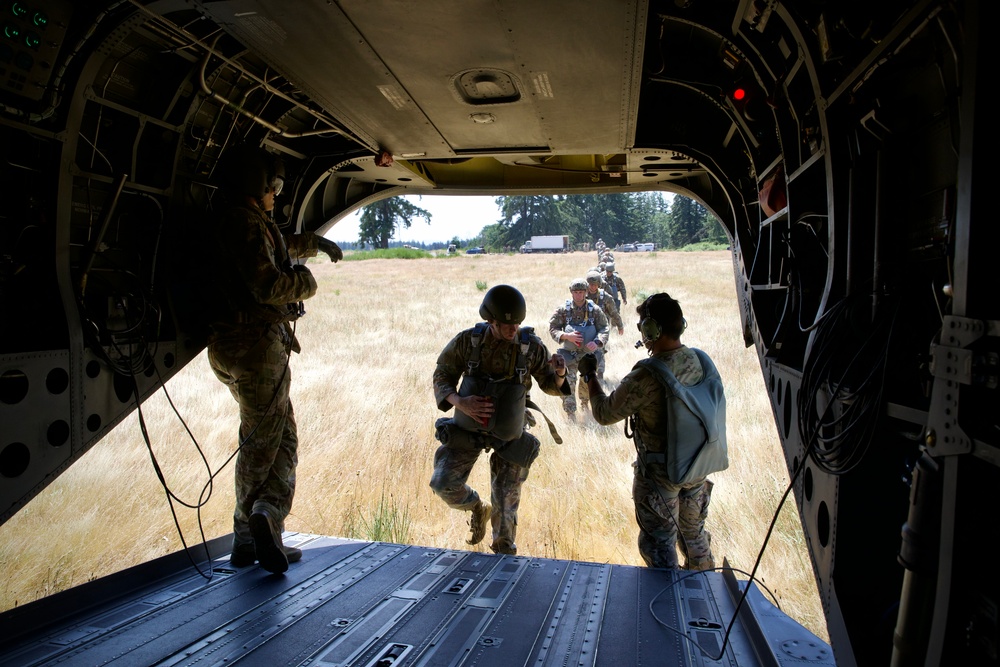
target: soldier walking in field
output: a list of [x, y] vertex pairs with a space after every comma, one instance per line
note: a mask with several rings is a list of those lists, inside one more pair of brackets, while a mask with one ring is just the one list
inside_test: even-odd
[[622, 305], [627, 305], [627, 295], [625, 283], [616, 271], [616, 267], [614, 262], [608, 262], [603, 265], [603, 283], [602, 288], [610, 294], [615, 302], [616, 307], [620, 313]]
[[577, 365], [579, 358], [588, 353], [603, 356], [603, 347], [607, 344], [609, 332], [608, 320], [603, 310], [586, 297], [588, 284], [585, 279], [579, 278], [572, 281], [569, 286], [571, 297], [552, 314], [549, 321], [550, 336], [562, 347], [556, 352], [564, 358], [567, 369], [567, 379], [571, 389], [569, 394], [563, 398], [563, 409], [571, 419], [575, 419], [577, 408], [577, 400], [572, 391], [572, 387], [576, 386], [580, 400], [586, 408], [589, 395], [586, 385], [582, 382], [577, 385]]
[[[612, 298], [600, 285], [601, 277], [598, 272], [589, 272], [586, 277], [587, 283], [587, 291], [586, 298], [596, 304], [605, 314], [611, 326], [617, 329], [619, 336], [624, 334], [623, 322]], [[608, 340], [598, 356], [598, 379], [603, 380], [606, 364], [606, 357], [610, 350], [610, 345]]]
[[[434, 456], [434, 471], [429, 485], [451, 508], [471, 512], [469, 544], [477, 544], [484, 538], [488, 519], [492, 528], [491, 551], [502, 554], [516, 554], [517, 515], [522, 485], [539, 450], [539, 440], [527, 431], [527, 408], [537, 409], [529, 395], [533, 377], [544, 394], [561, 395], [569, 392], [564, 359], [557, 355], [550, 356], [545, 346], [530, 327], [520, 327], [526, 312], [524, 297], [515, 287], [499, 284], [486, 293], [479, 312], [485, 322], [457, 334], [439, 355], [433, 377], [435, 399], [439, 410], [446, 411], [455, 406], [455, 418], [440, 418], [436, 424], [436, 437], [441, 443]], [[482, 452], [490, 449], [491, 505], [482, 501], [477, 491], [466, 484], [472, 469]]]
[[230, 561], [236, 567], [246, 567], [257, 561], [268, 571], [279, 574], [301, 558], [301, 550], [283, 545], [281, 534], [294, 497], [298, 446], [296, 423], [289, 395], [290, 376], [289, 353], [301, 351], [290, 323], [303, 313], [300, 302], [314, 295], [318, 285], [307, 267], [290, 263], [292, 257], [312, 257], [322, 250], [335, 262], [344, 257], [338, 245], [309, 232], [284, 238], [271, 216], [275, 198], [282, 189], [284, 174], [280, 159], [264, 150], [247, 146], [233, 149], [220, 161], [220, 197], [225, 205], [211, 227], [217, 265], [215, 288], [219, 293], [208, 343], [208, 358], [215, 375], [226, 385], [238, 403], [240, 412], [239, 449], [235, 466], [234, 540]]

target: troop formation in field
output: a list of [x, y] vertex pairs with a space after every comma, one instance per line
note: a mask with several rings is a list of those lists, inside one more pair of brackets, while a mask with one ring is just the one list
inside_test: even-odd
[[[678, 302], [665, 293], [652, 294], [637, 309], [640, 334], [650, 357], [638, 363], [609, 396], [605, 392], [604, 370], [612, 326], [623, 337], [624, 323], [619, 309], [629, 303], [626, 284], [616, 270], [613, 254], [599, 238], [597, 245], [598, 264], [568, 282], [569, 297], [559, 301], [549, 320], [549, 335], [558, 347], [552, 356], [531, 327], [520, 327], [527, 308], [522, 294], [510, 285], [498, 285], [487, 292], [478, 312], [485, 321], [452, 337], [439, 356], [433, 376], [434, 397], [441, 412], [455, 408], [454, 415], [436, 420], [437, 447], [430, 487], [453, 509], [470, 512], [470, 545], [484, 540], [488, 522], [492, 529], [491, 550], [501, 554], [516, 554], [517, 513], [523, 485], [541, 444], [528, 430], [538, 422], [530, 411], [538, 410], [556, 442], [563, 442], [552, 423], [530, 399], [533, 380], [546, 393], [560, 397], [569, 422], [609, 425], [627, 419], [636, 451], [633, 494], [639, 531], [638, 548], [648, 567], [700, 570], [715, 568], [710, 534], [705, 528], [712, 487], [708, 474], [728, 467], [725, 433], [725, 400], [721, 380], [708, 354], [681, 344], [680, 337], [687, 324]], [[491, 504], [485, 502], [467, 482], [472, 469], [482, 452], [489, 452]], [[575, 430], [571, 437], [585, 438], [592, 430]]]

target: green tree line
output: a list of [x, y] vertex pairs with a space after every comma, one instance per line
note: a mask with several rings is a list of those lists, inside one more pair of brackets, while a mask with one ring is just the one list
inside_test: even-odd
[[[485, 226], [478, 237], [463, 242], [453, 239], [459, 246], [480, 245], [490, 252], [515, 251], [534, 235], [568, 235], [573, 246], [592, 245], [600, 238], [611, 248], [626, 243], [655, 243], [659, 248], [679, 249], [696, 244], [725, 245], [729, 242], [719, 220], [696, 201], [678, 195], [667, 201], [659, 192], [597, 195], [527, 196], [503, 196], [495, 198], [502, 217], [495, 222]], [[362, 211], [359, 244], [385, 249], [398, 229], [409, 228], [415, 218], [424, 218], [429, 224], [432, 214], [397, 196], [369, 206]]]

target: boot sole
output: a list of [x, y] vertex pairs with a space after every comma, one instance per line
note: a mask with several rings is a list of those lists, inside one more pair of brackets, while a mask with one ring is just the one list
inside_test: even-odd
[[249, 518], [250, 531], [254, 541], [256, 556], [261, 567], [270, 572], [277, 574], [285, 572], [288, 568], [288, 560], [281, 547], [280, 538], [276, 539], [269, 516], [262, 512], [252, 514]]

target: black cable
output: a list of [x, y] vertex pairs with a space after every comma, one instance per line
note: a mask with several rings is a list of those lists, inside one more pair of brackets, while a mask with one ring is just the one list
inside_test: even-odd
[[[756, 573], [759, 568], [764, 553], [775, 528], [780, 512], [793, 488], [796, 481], [804, 467], [808, 456], [804, 456], [794, 471], [789, 483], [777, 506], [753, 567], [749, 574], [736, 568], [728, 568], [728, 569], [748, 575], [748, 580], [734, 610], [733, 615], [724, 633], [719, 655], [713, 656], [705, 649], [695, 641], [679, 630], [665, 624], [653, 614], [654, 619], [664, 627], [677, 633], [684, 637], [695, 646], [707, 657], [711, 660], [718, 661], [724, 656], [732, 630], [750, 590], [750, 582], [757, 582]], [[780, 611], [780, 606], [777, 602], [776, 598], [766, 586], [758, 582], [771, 596]], [[668, 589], [687, 577], [682, 577], [663, 589]], [[650, 606], [662, 592], [662, 591], [650, 601]], [[715, 570], [723, 570], [727, 568], [713, 568]], [[693, 576], [698, 573], [692, 573], [687, 576]]]
[[[868, 299], [872, 295], [866, 294], [859, 297], [845, 298], [836, 304], [826, 313], [816, 333], [811, 355], [803, 371], [798, 404], [798, 421], [800, 437], [812, 459], [826, 473], [840, 475], [850, 471], [862, 460], [869, 446], [882, 400], [889, 348], [899, 307], [898, 300], [876, 313], [869, 333], [856, 347], [845, 365], [840, 355], [852, 305], [862, 299]], [[821, 414], [817, 409], [818, 396], [825, 387], [830, 400]], [[859, 379], [852, 376], [864, 363], [869, 371]], [[832, 414], [835, 403], [841, 407], [840, 415]], [[826, 436], [824, 430], [832, 431]]]

